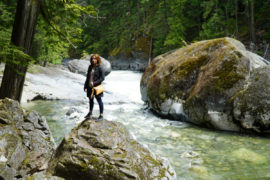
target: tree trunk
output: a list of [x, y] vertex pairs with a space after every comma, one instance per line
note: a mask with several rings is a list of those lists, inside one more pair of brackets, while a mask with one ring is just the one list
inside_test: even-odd
[[163, 1], [164, 3], [164, 10], [165, 8], [164, 15], [164, 24], [166, 28], [165, 31], [166, 29], [166, 36], [169, 32], [169, 28], [168, 17], [168, 11], [167, 13], [168, 9], [167, 4], [165, 0]]
[[137, 3], [137, 29], [139, 29], [140, 25], [140, 8], [139, 1], [137, 1], [136, 5]]
[[249, 0], [248, 2], [249, 6], [249, 24], [250, 36], [251, 42], [255, 43], [254, 44], [256, 43], [255, 30], [254, 15], [254, 2], [253, 0]]
[[[13, 28], [11, 40], [12, 44], [23, 48], [23, 49], [26, 54], [30, 54], [31, 49], [34, 35], [35, 28], [37, 23], [37, 19], [40, 1], [38, 0], [18, 0], [15, 18]], [[20, 102], [22, 94], [25, 77], [27, 69], [27, 63], [22, 63], [16, 64], [11, 61], [6, 63], [0, 90], [0, 99], [7, 97], [16, 100]], [[15, 58], [16, 60], [20, 62], [21, 61]]]
[[47, 65], [47, 61], [43, 61], [43, 67], [46, 67]]
[[152, 29], [150, 29], [150, 33], [148, 34], [150, 34], [150, 38], [149, 49], [149, 56], [148, 63], [149, 65], [152, 60], [153, 43], [153, 39], [152, 34]]
[[225, 33], [227, 37], [229, 34], [229, 20], [228, 13], [227, 4], [225, 4], [225, 8], [226, 22], [226, 28]]
[[235, 0], [235, 37], [238, 38], [238, 32], [239, 34], [238, 29], [238, 0]]

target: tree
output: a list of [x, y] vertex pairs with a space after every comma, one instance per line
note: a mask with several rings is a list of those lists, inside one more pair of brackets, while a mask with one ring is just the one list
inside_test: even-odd
[[248, 2], [249, 14], [248, 12], [249, 16], [249, 24], [250, 38], [251, 42], [255, 43], [254, 44], [256, 43], [255, 30], [254, 15], [254, 4], [253, 0], [249, 0]]
[[[40, 41], [42, 38], [42, 43], [47, 45], [39, 55], [39, 57], [45, 56], [50, 52], [56, 52], [51, 50], [51, 46], [54, 45], [54, 50], [58, 50], [56, 44], [60, 44], [54, 41], [65, 40], [69, 44], [76, 48], [76, 42], [80, 42], [80, 38], [81, 29], [77, 26], [82, 13], [84, 13], [88, 15], [93, 13], [93, 6], [83, 6], [76, 4], [76, 0], [47, 0], [18, 0], [17, 5], [15, 18], [11, 38], [11, 44], [4, 50], [2, 52], [0, 47], [0, 58], [3, 54], [7, 57], [4, 73], [0, 90], [0, 99], [7, 97], [16, 100], [20, 102], [22, 94], [27, 68], [32, 59], [31, 54], [32, 47], [39, 10], [42, 10], [43, 19], [51, 28], [48, 30], [56, 32], [59, 36], [47, 36], [41, 33], [43, 37], [39, 37]], [[67, 44], [65, 43], [61, 43], [61, 47]]]
[[[40, 5], [40, 0], [18, 0], [15, 18], [12, 32], [11, 43], [14, 45], [22, 48], [24, 53], [29, 54], [31, 50], [34, 34], [35, 29], [37, 22], [37, 18]], [[0, 90], [0, 99], [7, 97], [16, 100], [20, 102], [22, 94], [25, 77], [25, 72], [26, 74], [28, 64], [27, 59], [24, 60], [15, 58], [13, 61], [7, 61], [5, 67], [4, 73]]]

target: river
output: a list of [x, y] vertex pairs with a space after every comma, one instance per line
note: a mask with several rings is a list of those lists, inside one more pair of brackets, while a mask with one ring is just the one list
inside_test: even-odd
[[[106, 78], [104, 84], [106, 91], [103, 98], [105, 111], [104, 112], [104, 118], [108, 120], [121, 122], [125, 125], [133, 136], [141, 143], [147, 146], [153, 153], [169, 160], [176, 172], [179, 180], [184, 179], [188, 180], [195, 179], [247, 179], [270, 178], [270, 157], [269, 153], [270, 145], [270, 140], [266, 138], [218, 131], [214, 131], [198, 127], [187, 123], [168, 120], [159, 118], [146, 108], [141, 99], [140, 90], [140, 79], [143, 74], [129, 71], [112, 71]], [[64, 136], [75, 126], [83, 120], [83, 116], [88, 112], [88, 102], [86, 98], [85, 99], [71, 100], [43, 101], [35, 101], [23, 104], [26, 109], [39, 111], [46, 118], [56, 143], [59, 144]], [[99, 114], [98, 103], [95, 101], [94, 114], [96, 118]], [[81, 91], [77, 93], [85, 93]]]

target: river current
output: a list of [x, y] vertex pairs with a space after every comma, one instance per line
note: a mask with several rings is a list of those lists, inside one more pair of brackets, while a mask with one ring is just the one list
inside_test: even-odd
[[[103, 98], [104, 106], [104, 118], [111, 121], [117, 121], [123, 123], [134, 137], [141, 143], [147, 146], [153, 153], [169, 160], [176, 172], [178, 179], [185, 179], [189, 180], [194, 179], [256, 179], [261, 178], [270, 179], [270, 139], [259, 137], [219, 131], [214, 131], [198, 127], [187, 123], [168, 120], [160, 118], [147, 109], [141, 99], [140, 90], [140, 79], [143, 74], [129, 71], [112, 71], [106, 78], [104, 84], [106, 91]], [[39, 111], [46, 118], [56, 143], [59, 144], [65, 135], [74, 127], [83, 120], [83, 116], [88, 112], [88, 103], [87, 98], [75, 100], [41, 101], [35, 101], [23, 104], [26, 109]], [[96, 118], [99, 114], [99, 108], [95, 99], [94, 115]], [[84, 93], [83, 90], [77, 93]]]

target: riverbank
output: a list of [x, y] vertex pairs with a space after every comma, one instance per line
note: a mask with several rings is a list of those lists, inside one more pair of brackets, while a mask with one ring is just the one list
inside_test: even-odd
[[[136, 139], [141, 143], [148, 147], [153, 153], [168, 159], [174, 168], [179, 179], [244, 179], [269, 178], [270, 165], [270, 161], [268, 149], [270, 148], [270, 139], [253, 136], [243, 135], [235, 133], [227, 133], [220, 131], [213, 131], [197, 127], [186, 123], [167, 120], [157, 117], [145, 108], [140, 96], [139, 87], [141, 73], [137, 73], [129, 71], [113, 71], [105, 80], [105, 87], [106, 91], [103, 98], [105, 109], [104, 117], [108, 120], [122, 122]], [[25, 104], [25, 107], [36, 110], [46, 117], [50, 128], [55, 139], [59, 141], [69, 132], [69, 130], [81, 121], [83, 116], [88, 111], [88, 101], [75, 100], [70, 100], [49, 101], [35, 101]], [[94, 116], [98, 116], [98, 106], [95, 102], [94, 112]], [[71, 109], [75, 110], [70, 115], [66, 115]], [[84, 95], [82, 91], [76, 92]]]

